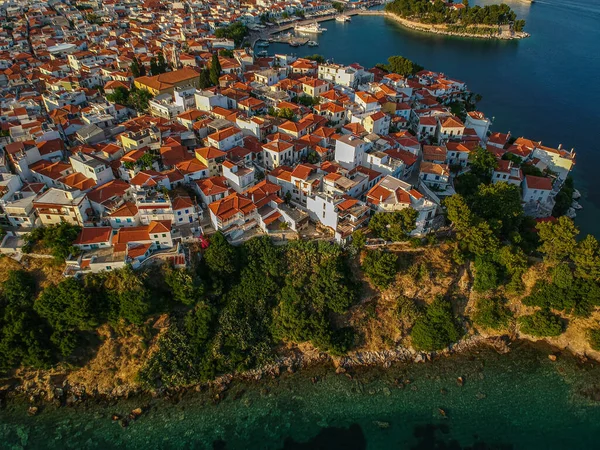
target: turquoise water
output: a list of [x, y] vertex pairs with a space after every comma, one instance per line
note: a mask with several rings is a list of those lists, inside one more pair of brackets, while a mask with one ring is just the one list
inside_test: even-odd
[[[600, 0], [541, 0], [531, 4], [521, 1], [507, 0], [508, 4], [527, 22], [526, 29], [532, 35], [528, 39], [508, 42], [467, 39], [434, 35], [404, 29], [392, 20], [371, 16], [353, 17], [351, 23], [327, 22], [323, 24], [328, 31], [317, 37], [319, 47], [292, 48], [285, 44], [274, 44], [269, 47], [269, 52], [294, 53], [301, 55], [318, 53], [344, 64], [357, 62], [367, 67], [386, 61], [389, 56], [399, 54], [414, 60], [428, 69], [442, 72], [466, 82], [472, 91], [482, 94], [483, 100], [479, 107], [491, 118], [495, 118], [492, 129], [540, 140], [550, 146], [563, 145], [577, 150], [576, 184], [585, 197], [581, 202], [585, 209], [578, 213], [577, 222], [583, 232], [600, 235], [600, 190], [598, 186], [597, 168], [600, 163], [600, 146], [594, 132], [599, 118], [600, 88], [597, 79], [600, 68]], [[470, 4], [496, 3], [496, 0], [478, 0]]]
[[[0, 448], [55, 449], [109, 449], [113, 448], [156, 449], [224, 448], [230, 449], [329, 448], [361, 449], [412, 448], [466, 448], [482, 442], [488, 445], [475, 448], [553, 449], [574, 448], [597, 448], [600, 429], [600, 406], [580, 394], [581, 390], [600, 382], [600, 369], [589, 363], [580, 365], [572, 357], [560, 356], [555, 363], [547, 359], [548, 352], [535, 349], [525, 344], [517, 344], [510, 354], [500, 355], [489, 349], [424, 364], [399, 365], [388, 369], [374, 368], [353, 372], [353, 379], [326, 368], [316, 368], [253, 384], [234, 384], [226, 391], [225, 399], [214, 405], [211, 393], [186, 393], [179, 403], [155, 399], [126, 400], [110, 406], [49, 407], [36, 417], [27, 417], [25, 404], [12, 404], [0, 413]], [[143, 404], [149, 404], [149, 411], [126, 429], [110, 420], [113, 413], [125, 414]], [[466, 380], [461, 388], [456, 381], [460, 375]], [[446, 419], [439, 412], [440, 407], [446, 412]], [[319, 381], [313, 384], [311, 377], [317, 377]]]

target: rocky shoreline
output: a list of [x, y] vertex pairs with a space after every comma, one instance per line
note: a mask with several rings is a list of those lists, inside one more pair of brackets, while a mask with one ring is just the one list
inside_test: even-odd
[[491, 35], [462, 32], [455, 32], [444, 29], [445, 25], [434, 25], [417, 22], [406, 19], [385, 11], [381, 11], [378, 15], [381, 15], [394, 21], [406, 28], [416, 31], [435, 34], [458, 37], [493, 40], [518, 40], [530, 37], [530, 34], [526, 32], [517, 32], [503, 31], [499, 33]]
[[257, 382], [266, 378], [273, 379], [287, 373], [291, 374], [304, 369], [321, 365], [330, 367], [338, 373], [345, 373], [350, 376], [349, 372], [353, 369], [370, 366], [378, 366], [387, 368], [396, 363], [420, 363], [469, 351], [483, 345], [490, 346], [500, 353], [510, 352], [510, 341], [508, 336], [496, 337], [471, 336], [439, 352], [419, 352], [403, 347], [378, 351], [364, 351], [354, 352], [342, 357], [333, 357], [324, 352], [295, 350], [292, 354], [277, 358], [275, 362], [243, 373], [222, 375], [207, 383], [175, 388], [161, 388], [151, 391], [146, 390], [139, 386], [129, 385], [115, 386], [111, 392], [101, 392], [96, 388], [91, 389], [81, 384], [70, 384], [67, 380], [54, 384], [48, 383], [41, 385], [34, 383], [7, 383], [0, 386], [0, 410], [8, 401], [15, 400], [25, 401], [30, 405], [29, 414], [34, 415], [43, 410], [44, 406], [51, 405], [58, 407], [71, 407], [85, 404], [90, 401], [111, 405], [123, 399], [140, 398], [140, 403], [144, 403], [143, 397], [180, 400], [187, 391], [209, 391], [215, 403], [219, 402], [230, 385], [233, 381]]

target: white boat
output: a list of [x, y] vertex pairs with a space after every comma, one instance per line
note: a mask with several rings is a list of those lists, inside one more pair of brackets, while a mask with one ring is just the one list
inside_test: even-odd
[[577, 201], [573, 201], [571, 207], [575, 209], [575, 210], [579, 210], [583, 209], [583, 205], [582, 207]]
[[310, 47], [317, 47], [319, 45], [318, 42], [310, 40], [310, 41], [307, 42], [307, 45]]
[[300, 33], [315, 34], [319, 34], [327, 30], [319, 25], [316, 21], [314, 23], [306, 25], [297, 25], [294, 27], [294, 31]]
[[350, 16], [344, 15], [337, 15], [335, 18], [336, 21], [339, 22], [350, 22], [351, 20]]
[[572, 219], [576, 217], [576, 212], [574, 208], [569, 208], [566, 214], [566, 216]]
[[572, 196], [573, 200], [574, 198], [575, 200], [580, 198], [581, 197], [581, 193], [576, 189], [574, 189]]

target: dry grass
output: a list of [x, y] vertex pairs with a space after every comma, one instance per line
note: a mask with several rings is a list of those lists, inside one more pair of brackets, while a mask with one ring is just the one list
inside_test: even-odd
[[39, 287], [43, 288], [50, 284], [55, 283], [61, 280], [65, 266], [64, 262], [51, 258], [36, 258], [25, 255], [20, 262], [4, 255], [0, 260], [0, 284], [8, 278], [9, 272], [16, 270], [25, 270], [31, 274], [35, 279]]

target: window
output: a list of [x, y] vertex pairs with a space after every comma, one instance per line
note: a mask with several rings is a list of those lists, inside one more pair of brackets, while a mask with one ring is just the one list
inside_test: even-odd
[[166, 234], [162, 234], [162, 237], [165, 238], [166, 236]]
[[178, 211], [177, 214], [179, 217], [181, 215], [181, 211]]
[[46, 215], [47, 220], [48, 219], [51, 219], [51, 216], [50, 215]]
[[323, 211], [323, 216], [322, 214], [323, 218], [325, 218], [326, 213], [327, 212]]
[[110, 270], [113, 268], [110, 266], [106, 266], [106, 270]]
[[128, 218], [126, 219], [127, 223], [131, 223], [132, 221], [132, 219], [130, 218]]
[[186, 208], [185, 213], [188, 214], [189, 212], [188, 208], [187, 210]]
[[120, 218], [116, 218], [115, 221], [117, 223], [121, 223], [121, 219]]

